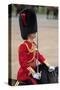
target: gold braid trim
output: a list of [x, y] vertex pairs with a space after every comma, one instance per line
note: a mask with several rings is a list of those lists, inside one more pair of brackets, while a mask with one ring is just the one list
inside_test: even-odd
[[35, 51], [34, 54], [31, 60], [28, 61], [28, 63], [32, 62], [35, 58]]
[[28, 61], [28, 63], [32, 62], [35, 58], [35, 55], [36, 51], [34, 45], [32, 43], [32, 48], [30, 49], [26, 43], [23, 44], [25, 44], [27, 48], [30, 53], [33, 53], [33, 55], [32, 59]]
[[35, 47], [32, 43], [32, 48], [30, 49], [26, 43], [24, 43], [26, 46], [29, 52], [31, 53], [35, 52]]

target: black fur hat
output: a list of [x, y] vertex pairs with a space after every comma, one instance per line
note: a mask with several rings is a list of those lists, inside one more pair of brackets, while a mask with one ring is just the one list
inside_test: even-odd
[[27, 9], [23, 11], [22, 11], [19, 16], [19, 23], [20, 27], [21, 35], [24, 40], [27, 39], [28, 35], [34, 33], [38, 32], [37, 31], [37, 20], [35, 11], [31, 9]]

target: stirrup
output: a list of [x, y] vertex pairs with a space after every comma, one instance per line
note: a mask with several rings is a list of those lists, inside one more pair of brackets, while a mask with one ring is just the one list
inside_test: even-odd
[[19, 81], [16, 81], [15, 86], [18, 86], [19, 85]]

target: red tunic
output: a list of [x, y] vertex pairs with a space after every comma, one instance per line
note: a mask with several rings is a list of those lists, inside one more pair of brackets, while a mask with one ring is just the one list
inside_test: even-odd
[[[28, 48], [27, 47], [28, 46], [30, 50], [32, 47], [32, 43], [26, 40], [27, 41], [23, 41], [25, 42], [19, 46], [19, 63], [21, 67], [19, 69], [17, 75], [17, 80], [25, 80], [30, 79], [30, 73], [28, 69], [26, 69], [30, 66], [34, 69], [36, 62], [35, 63], [37, 56], [38, 54], [38, 59], [40, 63], [43, 63], [45, 59], [43, 56], [44, 55], [42, 55], [37, 51], [36, 50], [34, 54], [34, 52], [29, 52]], [[27, 43], [27, 46], [26, 45]]]

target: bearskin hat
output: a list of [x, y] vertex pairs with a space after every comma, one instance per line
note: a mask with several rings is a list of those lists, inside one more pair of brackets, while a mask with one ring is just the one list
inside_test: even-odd
[[19, 23], [20, 27], [21, 35], [24, 40], [27, 39], [28, 35], [34, 33], [38, 32], [37, 31], [37, 20], [35, 11], [31, 9], [27, 9], [25, 10], [19, 14]]

